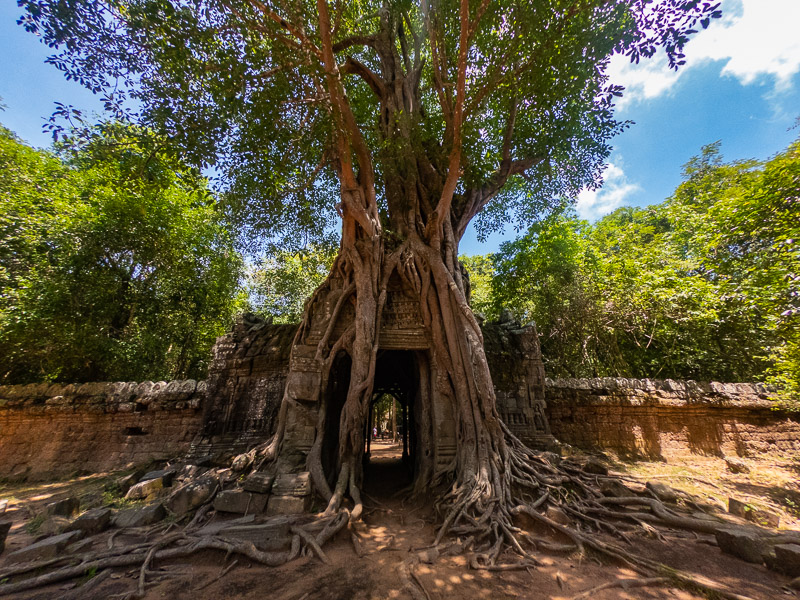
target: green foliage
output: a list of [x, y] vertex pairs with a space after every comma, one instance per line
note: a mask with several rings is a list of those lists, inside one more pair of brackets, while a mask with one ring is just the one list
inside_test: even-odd
[[278, 252], [267, 257], [251, 272], [249, 280], [251, 301], [256, 311], [266, 317], [272, 317], [276, 323], [295, 323], [300, 321], [304, 307], [304, 303], [324, 280], [329, 272], [339, 247], [332, 243], [311, 246], [298, 252]]
[[[626, 125], [614, 119], [614, 101], [623, 90], [609, 82], [605, 72], [612, 54], [623, 54], [636, 61], [664, 48], [671, 68], [683, 63], [682, 48], [696, 28], [721, 15], [718, 4], [693, 0], [620, 0], [591, 4], [547, 0], [480, 2], [464, 3], [368, 0], [330, 3], [332, 47], [352, 113], [375, 164], [378, 200], [388, 229], [408, 213], [410, 197], [396, 190], [404, 180], [438, 198], [454, 144], [461, 145], [463, 178], [452, 211], [468, 221], [478, 211], [481, 235], [518, 217], [523, 224], [535, 220], [561, 195], [573, 197], [585, 186], [597, 184], [611, 137]], [[18, 0], [26, 12], [18, 21], [57, 52], [49, 61], [70, 78], [105, 97], [108, 108], [123, 114], [130, 98], [140, 110], [130, 116], [168, 136], [192, 165], [215, 165], [228, 193], [224, 196], [243, 233], [258, 231], [263, 243], [292, 252], [323, 236], [335, 221], [339, 191], [335, 116], [338, 110], [328, 90], [321, 49], [328, 24], [322, 22], [317, 0], [247, 2], [154, 0], [121, 3], [111, 0]], [[451, 136], [456, 82], [464, 69], [464, 125], [457, 143]], [[378, 81], [388, 89], [404, 87], [403, 101], [381, 91]], [[485, 195], [487, 206], [472, 205], [468, 191]], [[468, 48], [461, 46], [462, 18], [469, 29]]]
[[493, 302], [491, 282], [494, 275], [494, 265], [490, 256], [477, 256], [462, 256], [459, 260], [468, 273], [470, 286], [470, 295], [469, 300], [471, 308], [485, 317], [490, 319], [497, 316]]
[[722, 162], [717, 144], [704, 148], [702, 154], [686, 165], [684, 182], [667, 202], [645, 209], [622, 208], [591, 226], [568, 213], [553, 217], [531, 228], [521, 239], [505, 244], [492, 259], [495, 269], [491, 294], [495, 312], [505, 306], [538, 324], [548, 371], [552, 376], [599, 376], [670, 377], [734, 381], [766, 379], [777, 384], [788, 395], [800, 393], [800, 245], [800, 142], [767, 162]]
[[224, 331], [237, 305], [236, 296], [241, 262], [204, 180], [162, 151], [158, 140], [140, 129], [105, 124], [94, 129], [94, 136], [61, 144], [58, 156], [26, 147], [6, 129], [0, 131], [0, 239], [0, 379], [4, 382], [114, 380], [133, 380], [204, 376], [211, 343]]

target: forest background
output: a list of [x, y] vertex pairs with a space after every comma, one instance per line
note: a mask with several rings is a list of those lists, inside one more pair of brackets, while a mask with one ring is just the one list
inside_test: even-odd
[[[278, 322], [299, 321], [306, 300], [326, 275], [338, 248], [336, 237], [296, 252], [254, 253], [243, 246], [226, 215], [224, 199], [212, 194], [207, 180], [165, 151], [163, 143], [150, 133], [108, 122], [63, 138], [49, 151], [31, 149], [5, 128], [0, 131], [0, 333], [0, 383], [204, 378], [213, 342], [229, 328], [236, 313], [251, 311]], [[766, 381], [776, 385], [781, 398], [798, 397], [800, 381], [800, 141], [769, 160], [724, 162], [717, 143], [706, 147], [684, 167], [684, 182], [663, 203], [645, 208], [621, 208], [594, 223], [579, 219], [566, 201], [494, 255], [461, 257], [470, 276], [472, 308], [491, 321], [506, 309], [521, 321], [537, 323], [547, 372], [550, 377], [618, 376], [730, 381]]]

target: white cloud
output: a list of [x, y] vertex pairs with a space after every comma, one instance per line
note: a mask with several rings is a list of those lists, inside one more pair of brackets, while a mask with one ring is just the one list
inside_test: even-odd
[[604, 184], [599, 190], [593, 191], [585, 189], [578, 195], [576, 209], [581, 219], [594, 220], [624, 205], [627, 197], [633, 193], [640, 190], [640, 186], [629, 182], [622, 168], [613, 163], [609, 163], [604, 174]]
[[618, 106], [632, 101], [653, 98], [668, 92], [678, 79], [690, 69], [710, 61], [723, 61], [721, 74], [736, 77], [744, 86], [752, 83], [761, 76], [770, 76], [778, 90], [790, 85], [791, 78], [800, 71], [800, 35], [797, 30], [800, 19], [800, 0], [722, 0], [723, 17], [711, 23], [709, 28], [698, 33], [686, 46], [686, 64], [677, 72], [669, 70], [663, 53], [653, 59], [633, 64], [624, 56], [613, 56], [609, 70], [612, 82], [624, 85], [628, 89]]

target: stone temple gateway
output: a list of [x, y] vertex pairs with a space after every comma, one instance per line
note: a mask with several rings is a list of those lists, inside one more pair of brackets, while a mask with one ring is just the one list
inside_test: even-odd
[[[352, 305], [344, 306], [332, 332], [327, 327], [338, 299], [336, 289], [320, 300], [324, 309], [317, 310], [311, 322], [299, 336], [297, 325], [275, 325], [247, 314], [239, 319], [230, 333], [218, 339], [210, 367], [202, 433], [192, 446], [193, 455], [235, 454], [273, 436], [284, 391], [288, 397], [288, 411], [282, 451], [273, 469], [278, 475], [306, 471], [306, 460], [313, 447], [322, 402], [329, 410], [320, 449], [325, 475], [331, 484], [336, 471], [335, 459], [339, 433], [339, 418], [349, 383], [350, 357], [342, 351], [334, 358], [327, 382], [316, 353], [323, 335], [336, 340], [354, 318]], [[450, 403], [440, 398], [422, 398], [436, 388], [420, 381], [434, 377], [429, 356], [430, 341], [419, 312], [419, 301], [405, 294], [400, 281], [390, 281], [382, 319], [372, 399], [391, 393], [401, 407], [408, 454], [412, 463], [423, 453], [433, 456], [435, 466], [447, 465], [456, 454], [456, 431]], [[544, 372], [535, 325], [523, 326], [508, 317], [503, 322], [483, 324], [486, 352], [496, 392], [498, 412], [514, 434], [531, 447], [549, 446], [553, 441], [545, 414]], [[291, 346], [295, 345], [290, 365]]]

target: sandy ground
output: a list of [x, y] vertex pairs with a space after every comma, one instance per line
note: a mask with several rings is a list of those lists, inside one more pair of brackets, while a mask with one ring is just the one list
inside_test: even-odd
[[[366, 476], [367, 508], [362, 529], [362, 556], [358, 556], [346, 535], [324, 548], [332, 564], [325, 565], [315, 558], [305, 557], [274, 569], [212, 552], [198, 553], [191, 558], [155, 564], [147, 588], [146, 599], [178, 599], [207, 600], [224, 599], [353, 600], [411, 599], [406, 586], [409, 576], [405, 564], [423, 586], [430, 600], [456, 598], [460, 600], [495, 599], [567, 600], [602, 583], [637, 577], [628, 569], [574, 556], [541, 555], [543, 566], [529, 571], [492, 572], [471, 570], [464, 556], [440, 556], [430, 564], [418, 561], [419, 553], [431, 545], [435, 535], [435, 519], [429, 508], [406, 503], [393, 495], [407, 484], [409, 478], [399, 458], [399, 448], [389, 442], [373, 442], [371, 461]], [[753, 469], [750, 475], [728, 474], [721, 459], [699, 457], [678, 464], [613, 462], [615, 471], [643, 482], [652, 478], [686, 491], [705, 504], [718, 505], [721, 512], [729, 495], [780, 513], [783, 527], [798, 529], [800, 492], [796, 459], [769, 457], [747, 459]], [[625, 548], [630, 552], [725, 584], [730, 590], [757, 600], [800, 597], [781, 588], [789, 578], [721, 553], [711, 536], [660, 528], [661, 540], [636, 535]], [[5, 553], [31, 542], [24, 525], [48, 502], [68, 494], [81, 496], [84, 507], [102, 503], [102, 485], [116, 474], [38, 485], [0, 485], [0, 497], [10, 500], [7, 514], [14, 522]], [[76, 581], [10, 596], [19, 599], [60, 599], [71, 593], [73, 598], [100, 599], [120, 597], [135, 589], [139, 569], [120, 569], [89, 594], [81, 594]], [[592, 593], [592, 600], [632, 599], [703, 599], [689, 590], [661, 586], [626, 590], [614, 589]], [[133, 543], [138, 539], [126, 533], [116, 535], [115, 544]], [[109, 532], [96, 540], [95, 548], [105, 547]], [[220, 578], [220, 574], [236, 559], [237, 563]]]

